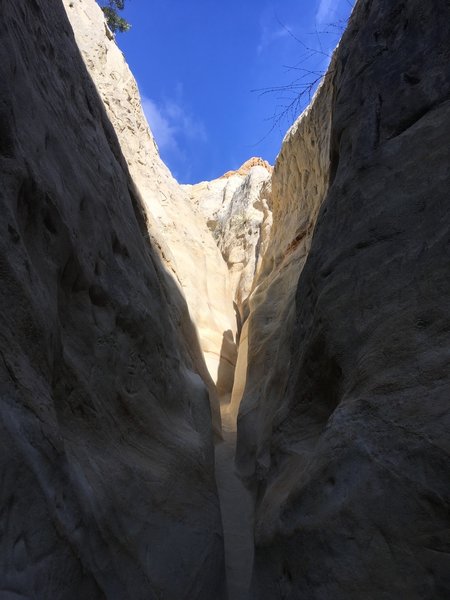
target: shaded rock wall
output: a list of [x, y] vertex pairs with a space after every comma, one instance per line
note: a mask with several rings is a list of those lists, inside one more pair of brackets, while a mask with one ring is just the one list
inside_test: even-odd
[[255, 599], [443, 599], [449, 595], [449, 459], [450, 325], [449, 232], [448, 191], [450, 187], [450, 3], [360, 0], [325, 80], [312, 105], [288, 134], [273, 173], [272, 190], [274, 220], [271, 239], [250, 303], [251, 313], [246, 325], [249, 344], [239, 350], [249, 358], [243, 366], [238, 358], [238, 396], [243, 394], [238, 424], [238, 464], [242, 474], [257, 491], [253, 593]]
[[[103, 14], [94, 0], [63, 0], [67, 15], [72, 25], [78, 46], [91, 76], [103, 101], [109, 119], [113, 125], [130, 172], [141, 196], [147, 219], [148, 234], [164, 265], [172, 273], [181, 293], [186, 299], [192, 319], [195, 324], [209, 373], [214, 383], [218, 384], [219, 395], [231, 392], [236, 354], [235, 342], [236, 321], [231, 300], [232, 296], [227, 267], [206, 225], [204, 218], [195, 211], [184, 187], [178, 184], [162, 161], [143, 112], [136, 82], [122, 54], [105, 24]], [[216, 429], [221, 428], [217, 402], [212, 400]], [[210, 386], [211, 396], [215, 395], [214, 386]], [[202, 373], [204, 379], [208, 379], [208, 373]]]
[[20, 0], [3, 4], [0, 25], [0, 203], [0, 272], [2, 281], [0, 299], [0, 473], [0, 598], [104, 599], [223, 598], [224, 588], [222, 529], [214, 476], [211, 419], [207, 389], [199, 375], [205, 367], [186, 303], [147, 236], [147, 218], [108, 117], [82, 61], [60, 0]]

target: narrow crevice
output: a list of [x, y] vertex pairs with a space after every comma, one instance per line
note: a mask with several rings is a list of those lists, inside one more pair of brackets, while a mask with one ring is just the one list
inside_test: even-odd
[[254, 512], [254, 500], [251, 493], [246, 487], [236, 472], [235, 463], [237, 434], [236, 427], [236, 422], [231, 413], [229, 398], [223, 398], [221, 405], [222, 429], [222, 441], [215, 447], [215, 470], [223, 525], [226, 575], [229, 600], [247, 600], [249, 592], [253, 564], [254, 546], [253, 528]]
[[[237, 474], [236, 463], [237, 426], [236, 411], [231, 403], [232, 393], [227, 393], [220, 396], [220, 407], [222, 427], [222, 435], [215, 447], [215, 473], [222, 518], [224, 541], [225, 564], [228, 596], [228, 600], [248, 600], [253, 569], [254, 547], [254, 512], [255, 500], [252, 493]], [[239, 354], [239, 344], [243, 323], [237, 302], [233, 300], [233, 306], [236, 316], [237, 323], [236, 342], [236, 361]], [[236, 375], [236, 367], [233, 372], [233, 379], [230, 392], [234, 387]], [[221, 364], [226, 361], [226, 357], [221, 357]]]

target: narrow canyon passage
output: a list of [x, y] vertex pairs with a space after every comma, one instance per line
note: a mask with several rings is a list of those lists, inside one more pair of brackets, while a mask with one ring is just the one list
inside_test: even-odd
[[[203, 347], [207, 363], [219, 397], [222, 428], [222, 439], [215, 447], [215, 470], [223, 527], [226, 575], [229, 600], [245, 600], [249, 597], [252, 574], [254, 546], [254, 499], [236, 472], [235, 463], [237, 432], [237, 399], [245, 382], [246, 343], [242, 343], [242, 325], [247, 316], [244, 306], [250, 295], [262, 257], [261, 250], [267, 244], [270, 237], [271, 216], [269, 183], [273, 167], [260, 158], [254, 157], [247, 161], [236, 171], [231, 171], [216, 180], [183, 187], [188, 195], [190, 204], [207, 225], [212, 239], [217, 245], [218, 256], [213, 280], [207, 276], [208, 299], [222, 312], [214, 311], [211, 318], [206, 314], [200, 315], [199, 337], [205, 340]], [[212, 351], [213, 346], [209, 340], [214, 340], [217, 351]], [[221, 273], [221, 281], [216, 277]]]
[[228, 409], [229, 405], [226, 400], [221, 407], [223, 439], [215, 448], [215, 458], [216, 478], [221, 509], [224, 533], [225, 556], [226, 572], [228, 591], [228, 600], [247, 600], [252, 572], [254, 547], [253, 534], [253, 501], [251, 493], [245, 486], [235, 471], [236, 427], [236, 421], [232, 417]]
[[0, 600], [400, 600], [442, 600], [450, 597], [449, 515], [450, 347], [449, 273], [450, 3], [359, 1], [312, 103], [288, 130], [273, 168], [257, 156], [214, 180], [181, 186], [163, 162], [143, 112], [138, 87], [96, 0], [20, 0], [2, 3], [0, 37], [0, 297]]

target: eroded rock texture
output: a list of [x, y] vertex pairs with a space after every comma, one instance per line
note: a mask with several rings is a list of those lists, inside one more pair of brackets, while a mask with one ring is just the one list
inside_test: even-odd
[[[313, 230], [321, 203], [327, 190], [329, 169], [330, 107], [332, 90], [329, 77], [322, 85], [313, 104], [286, 134], [271, 180], [271, 218], [273, 222], [270, 233], [246, 308], [250, 315], [243, 325], [241, 335], [230, 409], [234, 419], [241, 405], [241, 438], [239, 462], [242, 474], [247, 475], [254, 469], [255, 427], [266, 431], [267, 425], [259, 421], [262, 415], [273, 409], [272, 405], [278, 403], [290, 375], [289, 366], [289, 342], [295, 319], [295, 307], [294, 298], [297, 281], [310, 247]], [[258, 456], [258, 465], [266, 459]], [[245, 400], [240, 403], [245, 389]], [[248, 363], [251, 369], [247, 376]], [[243, 457], [251, 453], [252, 458]]]
[[241, 369], [243, 398], [238, 426], [238, 462], [242, 473], [258, 490], [255, 531], [256, 554], [253, 583], [253, 598], [372, 600], [405, 598], [442, 600], [450, 595], [449, 508], [450, 280], [449, 276], [450, 102], [450, 3], [444, 2], [360, 0], [328, 74], [312, 106], [289, 133], [275, 168], [272, 183], [274, 221], [270, 245], [255, 292], [250, 298], [251, 312], [248, 321], [248, 363]]
[[272, 221], [270, 196], [271, 192], [270, 179], [273, 167], [258, 157], [247, 160], [238, 170], [228, 172], [218, 179], [184, 187], [188, 193], [192, 204], [203, 217], [210, 229], [229, 271], [230, 276], [231, 294], [228, 300], [234, 303], [238, 321], [238, 328], [247, 315], [245, 302], [249, 295], [258, 269], [269, 240]]
[[0, 597], [4, 600], [27, 598], [61, 600], [223, 598], [224, 577], [221, 523], [213, 469], [211, 420], [207, 389], [199, 375], [206, 368], [184, 299], [148, 240], [146, 217], [113, 129], [82, 60], [60, 0], [19, 0], [2, 4], [0, 26], [0, 201], [0, 270], [1, 274], [0, 403]]
[[236, 358], [236, 320], [231, 299], [232, 295], [227, 266], [209, 231], [204, 218], [195, 211], [184, 187], [179, 185], [161, 159], [143, 113], [139, 92], [134, 78], [111, 34], [106, 27], [103, 14], [94, 0], [63, 0], [77, 43], [89, 72], [103, 102], [107, 114], [117, 135], [122, 152], [142, 200], [147, 219], [148, 234], [164, 265], [172, 274], [181, 294], [185, 297], [192, 320], [195, 324], [208, 371], [201, 374], [206, 381], [208, 373], [212, 379], [210, 390], [216, 429], [221, 429], [215, 385], [219, 396], [231, 392]]

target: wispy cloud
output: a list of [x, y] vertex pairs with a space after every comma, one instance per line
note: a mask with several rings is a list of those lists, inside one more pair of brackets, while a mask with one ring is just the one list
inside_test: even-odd
[[183, 108], [181, 94], [176, 94], [180, 97], [175, 100], [171, 99], [166, 99], [159, 103], [143, 94], [142, 99], [143, 109], [151, 130], [160, 150], [167, 153], [183, 154], [182, 145], [188, 141], [205, 142], [207, 138], [206, 130], [203, 123]]
[[163, 111], [161, 110], [153, 100], [147, 97], [142, 97], [142, 104], [144, 112], [151, 130], [160, 150], [177, 148], [176, 135], [176, 130], [175, 128], [164, 115]]
[[270, 48], [272, 51], [277, 43], [280, 45], [285, 43], [285, 40], [291, 36], [293, 29], [278, 16], [276, 9], [277, 7], [275, 2], [263, 2], [264, 5], [259, 15], [259, 36], [258, 43], [256, 47], [257, 54], [260, 55], [266, 50]]
[[336, 14], [338, 6], [338, 0], [320, 0], [318, 9], [316, 15], [316, 21], [318, 25], [323, 25], [332, 22]]
[[260, 40], [257, 49], [257, 53], [261, 54], [264, 50], [277, 41], [281, 39], [289, 36], [289, 28], [285, 27], [271, 28], [265, 25], [262, 25], [261, 30]]

